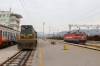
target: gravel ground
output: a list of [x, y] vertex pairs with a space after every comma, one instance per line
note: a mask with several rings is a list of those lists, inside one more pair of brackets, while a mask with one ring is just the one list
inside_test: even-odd
[[0, 65], [2, 63], [10, 57], [12, 56], [20, 50], [17, 49], [17, 45], [13, 45], [15, 46], [7, 47], [9, 48], [0, 49]]

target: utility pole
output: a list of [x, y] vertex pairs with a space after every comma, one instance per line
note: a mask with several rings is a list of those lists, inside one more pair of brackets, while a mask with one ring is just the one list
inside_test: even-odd
[[51, 27], [49, 25], [49, 38], [50, 36], [50, 29]]
[[[58, 30], [57, 28], [57, 33], [58, 33], [59, 28]], [[58, 36], [59, 35], [57, 35], [57, 36]]]
[[54, 31], [53, 33], [53, 38], [54, 36]]

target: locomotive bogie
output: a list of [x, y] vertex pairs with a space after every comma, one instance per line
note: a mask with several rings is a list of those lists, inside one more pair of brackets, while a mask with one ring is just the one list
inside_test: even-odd
[[18, 47], [17, 45], [18, 49], [34, 49], [35, 45], [36, 45], [36, 41], [32, 40], [19, 40], [18, 43]]

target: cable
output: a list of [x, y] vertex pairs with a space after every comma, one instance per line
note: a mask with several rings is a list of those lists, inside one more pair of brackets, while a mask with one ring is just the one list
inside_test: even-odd
[[92, 17], [97, 15], [100, 14], [100, 13], [96, 13], [98, 14], [95, 14], [86, 18], [85, 18], [81, 20], [76, 22], [79, 22]]
[[27, 12], [22, 2], [21, 1], [21, 0], [20, 1], [22, 6], [23, 6], [25, 12], [27, 16], [30, 21], [31, 23], [31, 21]]
[[[24, 0], [23, 1], [23, 2], [26, 8], [27, 12], [30, 18], [30, 16], [28, 10], [25, 4]], [[32, 21], [31, 17], [30, 20]]]
[[[80, 18], [86, 15], [99, 8], [100, 8], [100, 6], [90, 11], [79, 17], [75, 19], [75, 20]], [[74, 21], [74, 20], [73, 19], [73, 21]]]
[[99, 8], [100, 8], [100, 6], [88, 12], [81, 16], [79, 17], [81, 17], [88, 14], [89, 13], [90, 13], [95, 10]]

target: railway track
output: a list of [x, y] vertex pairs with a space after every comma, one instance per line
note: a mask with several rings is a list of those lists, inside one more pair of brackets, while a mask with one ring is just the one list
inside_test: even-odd
[[[67, 44], [65, 43], [72, 45], [82, 47], [91, 49], [100, 51], [100, 41], [87, 41], [85, 45], [72, 43], [66, 42], [65, 42], [62, 40], [54, 40], [52, 41], [56, 41], [57, 42]], [[50, 39], [47, 41], [51, 42], [52, 40], [53, 39]]]
[[[100, 48], [100, 41], [87, 41], [85, 45], [88, 46], [90, 46]], [[61, 43], [65, 41], [61, 40], [54, 40], [57, 42], [61, 42]], [[69, 42], [64, 42], [67, 43]], [[72, 44], [74, 44], [73, 42]], [[80, 45], [79, 43], [78, 45]]]
[[1, 66], [31, 66], [31, 65], [33, 58], [34, 54], [34, 50], [29, 50], [31, 51], [20, 51], [11, 57], [0, 65]]

